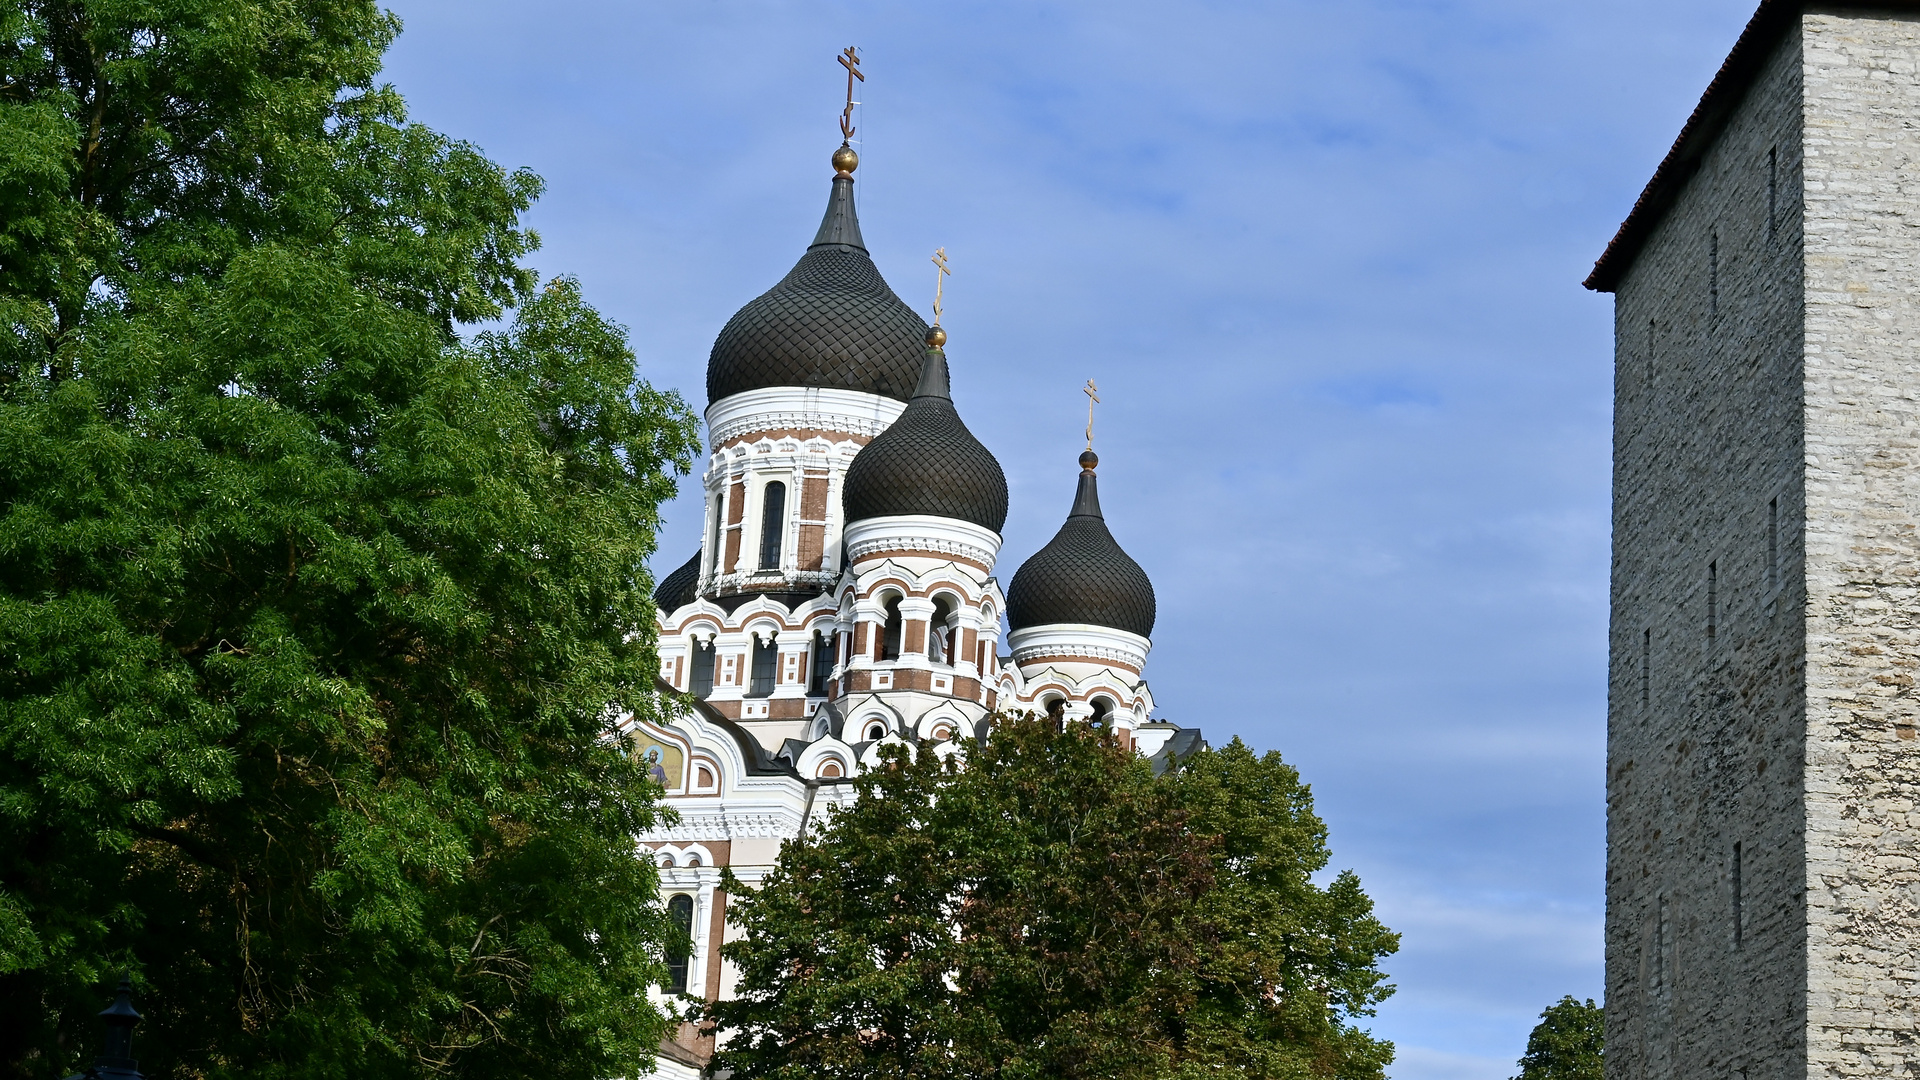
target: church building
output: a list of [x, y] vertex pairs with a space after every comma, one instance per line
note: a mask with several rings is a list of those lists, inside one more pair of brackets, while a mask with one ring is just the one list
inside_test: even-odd
[[[718, 950], [730, 933], [721, 867], [751, 887], [825, 808], [851, 797], [852, 778], [888, 744], [930, 745], [936, 753], [956, 753], [960, 740], [986, 738], [993, 714], [1028, 710], [1106, 729], [1162, 769], [1203, 746], [1199, 731], [1152, 719], [1154, 702], [1143, 675], [1156, 613], [1153, 584], [1112, 535], [1102, 511], [1092, 450], [1061, 474], [1063, 523], [1051, 541], [1020, 564], [1005, 589], [995, 575], [1010, 507], [1003, 468], [958, 414], [949, 387], [967, 366], [949, 362], [945, 329], [922, 319], [891, 290], [868, 253], [855, 210], [856, 152], [844, 143], [834, 154], [826, 212], [812, 241], [788, 275], [736, 313], [717, 334], [707, 369], [705, 514], [701, 548], [660, 581], [656, 594], [663, 689], [692, 702], [663, 727], [634, 723], [629, 732], [680, 819], [643, 839], [659, 864], [668, 911], [692, 934], [692, 954], [674, 959], [662, 1002], [687, 994], [712, 1000], [731, 993], [731, 975]], [[712, 1039], [684, 1024], [660, 1054], [660, 1075], [691, 1078], [711, 1058]]]

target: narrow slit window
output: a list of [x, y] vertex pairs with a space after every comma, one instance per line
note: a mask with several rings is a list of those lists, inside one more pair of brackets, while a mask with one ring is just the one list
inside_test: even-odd
[[1651, 629], [1643, 629], [1639, 660], [1639, 693], [1640, 703], [1643, 710], [1650, 708], [1650, 679]]
[[1739, 949], [1743, 942], [1743, 850], [1741, 842], [1735, 842], [1733, 846], [1730, 871], [1732, 936], [1734, 948]]
[[1770, 588], [1780, 585], [1779, 546], [1779, 504], [1777, 496], [1769, 501], [1767, 529], [1767, 582]]
[[768, 697], [774, 692], [778, 649], [773, 637], [763, 641], [756, 638], [753, 645], [751, 673], [751, 680], [748, 697]]
[[690, 692], [697, 697], [704, 698], [711, 695], [714, 683], [715, 657], [715, 649], [711, 643], [703, 643], [696, 638], [691, 640], [693, 653], [690, 678]]
[[834, 666], [834, 646], [829, 638], [816, 633], [812, 639], [811, 652], [811, 669], [809, 683], [809, 694], [815, 696], [824, 695]]
[[947, 664], [953, 661], [951, 646], [954, 632], [950, 624], [955, 610], [955, 604], [948, 598], [943, 596], [938, 599], [928, 626], [927, 649], [928, 658], [933, 662]]
[[1707, 609], [1706, 630], [1709, 640], [1716, 639], [1718, 626], [1717, 561], [1709, 563], [1707, 570], [1707, 586], [1706, 593]]
[[1646, 357], [1646, 381], [1649, 387], [1653, 385], [1657, 372], [1657, 321], [1649, 318], [1647, 330]]
[[693, 915], [693, 899], [688, 895], [680, 894], [672, 897], [667, 906], [669, 917], [675, 931], [675, 938], [669, 945], [665, 957], [668, 970], [667, 992], [675, 995], [687, 992], [691, 951], [691, 938]]
[[1768, 158], [1766, 235], [1769, 243], [1774, 242], [1777, 236], [1778, 186], [1778, 146], [1769, 149]]
[[766, 484], [763, 494], [763, 509], [761, 526], [759, 570], [776, 570], [780, 568], [785, 527], [785, 502], [786, 486], [783, 482], [776, 481]]
[[885, 619], [881, 641], [880, 660], [894, 660], [900, 658], [903, 635], [903, 619], [900, 609], [900, 599], [894, 596], [885, 604]]
[[1709, 317], [1717, 317], [1720, 297], [1719, 266], [1719, 242], [1717, 230], [1710, 235], [1709, 268]]

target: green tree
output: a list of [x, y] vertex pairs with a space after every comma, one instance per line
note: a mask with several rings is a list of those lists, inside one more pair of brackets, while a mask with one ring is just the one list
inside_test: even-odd
[[1026, 717], [1001, 722], [985, 744], [967, 744], [967, 765], [928, 752], [898, 753], [857, 780], [855, 801], [832, 812], [815, 836], [785, 845], [773, 873], [732, 910], [745, 935], [723, 950], [740, 969], [739, 998], [708, 1006], [703, 1017], [732, 1038], [718, 1060], [741, 1077], [1039, 1078], [1216, 1076], [1373, 1078], [1382, 1076], [1392, 1048], [1352, 1025], [1392, 991], [1375, 964], [1398, 946], [1349, 872], [1317, 887], [1311, 878], [1328, 863], [1325, 828], [1313, 813], [1309, 791], [1276, 753], [1258, 757], [1240, 743], [1195, 756], [1176, 774], [1156, 779], [1145, 762], [1109, 736]]
[[1515, 1080], [1603, 1080], [1604, 1009], [1592, 1000], [1581, 1001], [1566, 996], [1542, 1012], [1541, 1019], [1530, 1035], [1526, 1050], [1519, 1062], [1520, 1071]]
[[141, 988], [140, 1054], [154, 1075], [188, 1077], [602, 1077], [633, 1073], [665, 1028], [643, 995], [671, 933], [632, 837], [659, 818], [654, 789], [611, 734], [618, 709], [650, 716], [656, 664], [645, 562], [674, 473], [688, 468], [695, 429], [682, 401], [637, 382], [624, 331], [593, 312], [566, 278], [541, 286], [522, 262], [537, 240], [518, 223], [540, 181], [405, 119], [401, 98], [374, 80], [399, 23], [366, 0], [18, 0], [0, 7], [0, 1077], [58, 1077], [96, 1051], [95, 1012], [123, 968]]

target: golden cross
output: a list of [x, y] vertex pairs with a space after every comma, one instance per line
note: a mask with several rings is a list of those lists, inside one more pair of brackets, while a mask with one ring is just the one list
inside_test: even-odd
[[1094, 405], [1100, 402], [1097, 392], [1097, 387], [1091, 378], [1083, 388], [1083, 392], [1089, 397], [1088, 416], [1088, 422], [1086, 431], [1087, 449], [1092, 450], [1093, 434]]
[[857, 69], [861, 61], [857, 54], [857, 47], [848, 47], [837, 57], [838, 61], [848, 72], [846, 103], [840, 122], [843, 138], [849, 141], [855, 129], [850, 122], [852, 110], [856, 103], [853, 98], [855, 79], [865, 82], [865, 76]]
[[935, 316], [933, 324], [938, 327], [943, 310], [942, 305], [944, 277], [951, 276], [943, 246], [936, 250], [931, 260], [937, 267], [936, 284], [936, 296], [933, 308]]

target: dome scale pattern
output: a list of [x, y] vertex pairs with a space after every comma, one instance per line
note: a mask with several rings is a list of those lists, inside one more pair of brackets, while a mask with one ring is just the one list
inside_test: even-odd
[[925, 351], [921, 378], [907, 408], [895, 422], [860, 451], [849, 466], [841, 495], [846, 522], [901, 515], [926, 515], [966, 521], [999, 533], [1006, 522], [1009, 497], [1004, 472], [996, 459], [968, 430], [951, 401], [948, 365], [942, 349], [929, 347]]
[[789, 273], [771, 289], [740, 309], [722, 329], [710, 353], [707, 378], [709, 404], [748, 390], [772, 387], [823, 387], [861, 391], [905, 401], [911, 396], [920, 368], [921, 343], [928, 325], [889, 288], [865, 248], [854, 209], [851, 177], [835, 177], [829, 205], [813, 244]]
[[1153, 586], [1143, 569], [1118, 546], [1106, 524], [1099, 505], [1094, 467], [1098, 460], [1089, 452], [1082, 457], [1083, 467], [1072, 511], [1055, 537], [1021, 566], [1007, 589], [1008, 619], [1012, 630], [1055, 624], [1079, 624], [1103, 626], [1150, 638], [1157, 612]]

